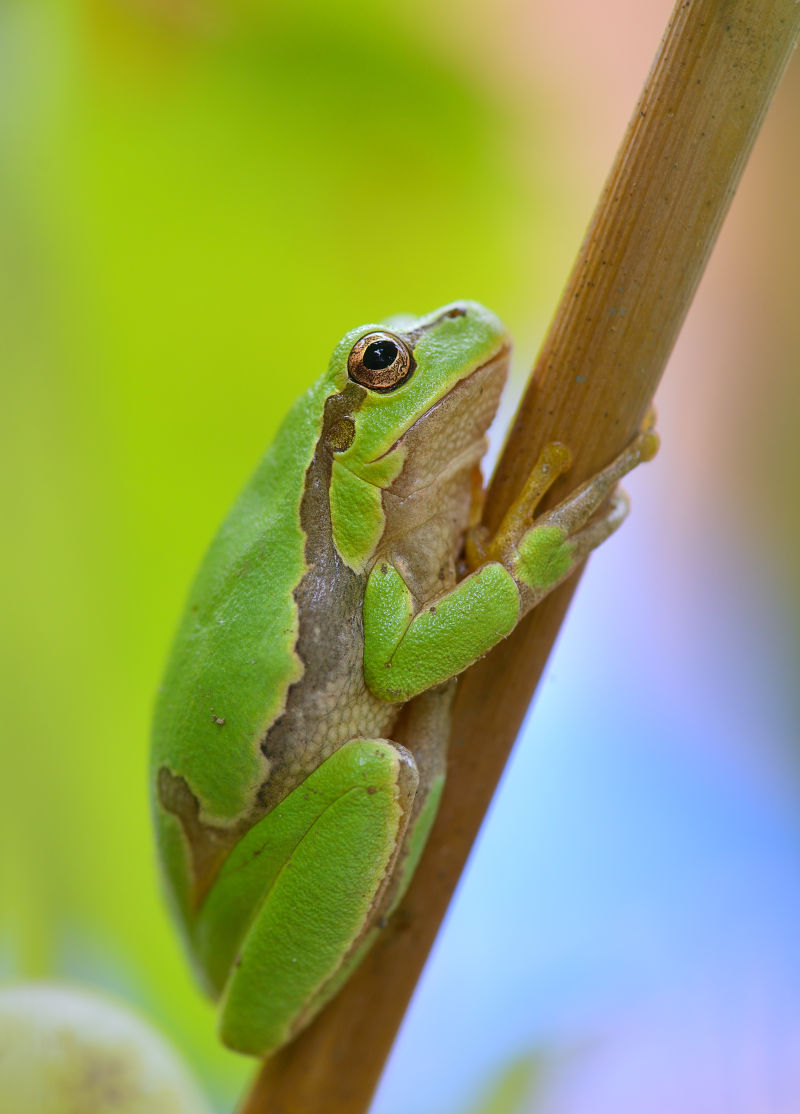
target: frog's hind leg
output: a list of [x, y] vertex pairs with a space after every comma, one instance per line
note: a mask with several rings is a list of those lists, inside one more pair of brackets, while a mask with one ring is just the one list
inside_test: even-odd
[[263, 1057], [287, 1041], [306, 1024], [339, 985], [343, 964], [350, 970], [365, 933], [373, 923], [405, 838], [419, 777], [414, 759], [405, 748], [383, 739], [353, 739], [342, 746], [248, 832], [230, 854], [204, 904], [195, 929], [195, 946], [220, 997], [220, 1034], [225, 1044], [239, 1051]]
[[337, 975], [321, 988], [311, 1007], [311, 1017], [333, 997], [355, 969], [401, 901], [413, 877], [436, 817], [445, 781], [447, 744], [449, 739], [451, 709], [456, 687], [455, 678], [419, 695], [406, 704], [393, 731], [401, 741], [407, 743], [418, 769], [419, 781], [410, 811], [406, 830], [364, 930], [344, 958]]

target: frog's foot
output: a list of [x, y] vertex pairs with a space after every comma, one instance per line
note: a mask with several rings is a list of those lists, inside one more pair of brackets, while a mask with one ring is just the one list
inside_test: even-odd
[[512, 558], [513, 574], [523, 589], [523, 609], [528, 610], [575, 569], [587, 555], [619, 527], [628, 512], [628, 500], [624, 493], [615, 494], [608, 500], [618, 481], [640, 463], [651, 460], [658, 448], [658, 436], [646, 425], [643, 430], [611, 464], [579, 487], [552, 510], [540, 516], [523, 535]]
[[338, 988], [366, 949], [404, 842], [419, 778], [413, 756], [403, 747], [384, 739], [358, 739], [345, 743], [243, 837], [226, 860], [200, 912], [194, 931], [196, 952], [220, 998], [220, 1035], [227, 1046], [252, 1055], [266, 1056], [304, 1027]]
[[570, 468], [572, 460], [568, 447], [560, 442], [549, 442], [541, 452], [520, 493], [513, 502], [503, 519], [495, 535], [491, 537], [486, 527], [479, 525], [468, 530], [465, 540], [465, 552], [467, 567], [472, 571], [489, 561], [498, 560], [514, 546], [529, 526], [539, 504], [556, 479]]

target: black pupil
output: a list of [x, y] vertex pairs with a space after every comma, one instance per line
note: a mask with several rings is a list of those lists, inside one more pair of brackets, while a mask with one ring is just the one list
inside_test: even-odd
[[398, 351], [397, 345], [389, 340], [379, 340], [368, 345], [364, 351], [363, 364], [369, 370], [377, 371], [386, 369], [395, 361]]

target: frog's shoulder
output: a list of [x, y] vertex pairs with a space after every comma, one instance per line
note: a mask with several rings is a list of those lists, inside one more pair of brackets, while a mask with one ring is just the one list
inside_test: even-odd
[[298, 610], [294, 592], [306, 569], [300, 511], [307, 471], [321, 432], [326, 397], [335, 389], [326, 374], [293, 405], [271, 445], [220, 528], [199, 569], [172, 650], [157, 707], [154, 728], [154, 763], [187, 782], [204, 822], [228, 827], [252, 807], [253, 797], [266, 773], [259, 745], [261, 735], [282, 709], [289, 688], [302, 674], [302, 664], [297, 656]]

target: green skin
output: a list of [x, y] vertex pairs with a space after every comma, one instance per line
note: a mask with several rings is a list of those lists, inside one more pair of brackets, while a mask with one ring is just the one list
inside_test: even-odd
[[[544, 461], [494, 539], [470, 525], [477, 516], [476, 476], [507, 371], [510, 341], [495, 315], [475, 303], [455, 303], [420, 319], [404, 318], [352, 330], [335, 347], [327, 372], [295, 404], [211, 546], [192, 588], [158, 698], [153, 735], [154, 808], [160, 853], [170, 893], [199, 975], [220, 1004], [220, 1036], [233, 1049], [260, 1056], [271, 1053], [305, 1026], [350, 974], [403, 894], [424, 846], [443, 786], [453, 678], [487, 652], [622, 519], [618, 503], [595, 515], [619, 476], [651, 453], [652, 445], [638, 446], [549, 514], [532, 521], [537, 500], [565, 465]], [[348, 359], [362, 337], [387, 329], [413, 357], [410, 374], [390, 390], [373, 389], [351, 378]], [[459, 561], [466, 535], [469, 570]]]

